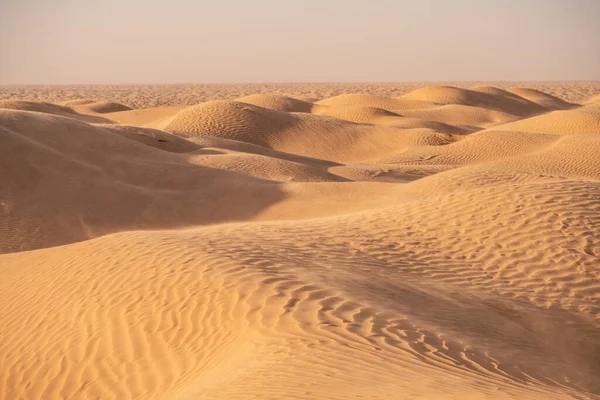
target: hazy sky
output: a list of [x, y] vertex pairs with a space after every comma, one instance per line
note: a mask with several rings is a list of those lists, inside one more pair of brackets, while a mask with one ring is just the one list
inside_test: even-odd
[[409, 0], [210, 0], [0, 0], [0, 84], [45, 83], [126, 83], [366, 81], [455, 80], [600, 80], [600, 0]]

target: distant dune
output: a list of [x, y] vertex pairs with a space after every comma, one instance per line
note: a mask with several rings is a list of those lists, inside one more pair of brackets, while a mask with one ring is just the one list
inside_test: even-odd
[[272, 94], [256, 94], [238, 98], [236, 101], [251, 104], [276, 111], [295, 112], [310, 112], [319, 107], [311, 103], [304, 101], [280, 95]]
[[[17, 99], [58, 103], [68, 101], [101, 101], [116, 102], [135, 109], [163, 106], [188, 106], [211, 100], [234, 100], [248, 96], [282, 96], [312, 103], [340, 95], [359, 95], [376, 96], [380, 98], [395, 98], [424, 87], [443, 86], [451, 86], [467, 89], [475, 89], [482, 86], [494, 87], [499, 90], [518, 87], [533, 89], [561, 99], [566, 102], [580, 104], [600, 94], [600, 81], [548, 82], [474, 82], [434, 82], [366, 83], [291, 83], [253, 84], [181, 84], [159, 85], [109, 85], [37, 86], [33, 85], [21, 86], [0, 86], [0, 99]], [[371, 104], [361, 104], [376, 107], [380, 106]]]
[[41, 87], [0, 87], [0, 399], [166, 398], [195, 399], [417, 399], [600, 399], [600, 86], [597, 82], [515, 83], [473, 82], [437, 84], [332, 84], [202, 85]]

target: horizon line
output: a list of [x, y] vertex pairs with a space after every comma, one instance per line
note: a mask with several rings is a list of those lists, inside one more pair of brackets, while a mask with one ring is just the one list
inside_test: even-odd
[[259, 81], [237, 82], [233, 81], [229, 82], [160, 82], [100, 83], [7, 83], [9, 84], [0, 83], [0, 87], [21, 86], [123, 86], [178, 85], [290, 85], [313, 84], [394, 84], [417, 83], [465, 83], [482, 82], [517, 83], [524, 82], [531, 83], [580, 82], [600, 82], [600, 79], [550, 79], [546, 80], [526, 79], [475, 79], [473, 80], [426, 80], [382, 81]]

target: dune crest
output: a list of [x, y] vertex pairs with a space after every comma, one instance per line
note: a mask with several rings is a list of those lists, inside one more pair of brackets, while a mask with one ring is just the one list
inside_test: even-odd
[[71, 105], [75, 108], [81, 112], [86, 113], [91, 113], [102, 114], [123, 111], [127, 111], [131, 110], [131, 108], [122, 104], [114, 102], [106, 101], [98, 101], [94, 102], [81, 104]]
[[490, 94], [490, 90], [480, 91], [459, 88], [448, 86], [440, 86], [438, 87], [425, 87], [409, 93], [399, 98], [406, 99], [425, 101], [441, 105], [454, 104], [477, 107], [499, 111], [521, 117], [526, 117], [542, 113], [548, 111], [548, 109], [536, 103], [524, 98], [518, 98], [518, 96], [506, 96], [504, 93], [492, 90]]
[[280, 95], [272, 94], [254, 94], [236, 99], [236, 101], [251, 104], [276, 111], [295, 112], [311, 113], [314, 109], [320, 108], [311, 103], [304, 101]]
[[548, 94], [535, 89], [527, 88], [509, 88], [508, 91], [545, 107], [552, 110], [559, 110], [570, 109], [578, 106], [576, 104], [572, 104], [561, 99], [555, 96]]

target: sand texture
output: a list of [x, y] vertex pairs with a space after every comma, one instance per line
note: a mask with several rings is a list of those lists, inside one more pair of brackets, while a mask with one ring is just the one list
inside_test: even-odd
[[0, 399], [600, 399], [600, 84], [596, 82], [512, 83], [500, 82], [441, 83], [431, 84], [318, 84], [0, 87]]

